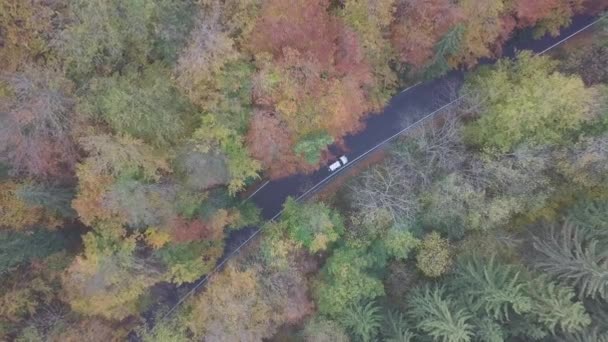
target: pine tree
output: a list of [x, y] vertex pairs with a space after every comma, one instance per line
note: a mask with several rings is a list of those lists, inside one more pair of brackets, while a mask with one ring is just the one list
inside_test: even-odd
[[596, 235], [603, 238], [608, 238], [608, 201], [602, 200], [598, 200], [584, 199], [579, 202], [568, 211], [568, 220], [577, 226], [587, 230], [592, 234]]
[[530, 295], [533, 299], [533, 308], [531, 314], [537, 317], [537, 320], [547, 328], [552, 334], [556, 335], [556, 327], [562, 332], [571, 333], [579, 332], [591, 323], [591, 319], [582, 303], [574, 301], [575, 293], [572, 288], [559, 285], [544, 276], [542, 276], [530, 282], [528, 287]]
[[482, 319], [478, 322], [476, 322], [476, 330], [475, 334], [479, 341], [486, 342], [503, 342], [505, 339], [503, 327], [493, 319], [487, 317]]
[[446, 33], [442, 38], [435, 46], [435, 55], [430, 65], [426, 67], [425, 76], [430, 79], [436, 78], [446, 73], [450, 70], [450, 66], [448, 62], [449, 57], [454, 55], [459, 51], [464, 33], [464, 25], [457, 25]]
[[493, 255], [488, 261], [478, 257], [473, 257], [459, 262], [456, 273], [457, 275], [454, 284], [462, 293], [466, 293], [466, 297], [470, 302], [472, 309], [476, 311], [481, 311], [497, 320], [508, 320], [510, 310], [520, 315], [531, 310], [531, 300], [525, 293], [525, 283], [521, 280], [520, 273], [514, 266], [504, 264], [496, 262]]
[[414, 341], [415, 336], [407, 327], [407, 323], [405, 318], [402, 313], [394, 312], [389, 312], [386, 318], [386, 327], [385, 325], [386, 332], [384, 333], [385, 337], [383, 341], [388, 342], [410, 342]]
[[459, 308], [456, 303], [445, 295], [445, 289], [442, 287], [426, 287], [416, 289], [409, 301], [409, 307], [411, 307], [408, 313], [413, 322], [415, 322], [418, 329], [437, 341], [448, 342], [470, 342], [473, 334], [473, 327], [469, 322], [472, 317], [465, 308]]
[[360, 304], [352, 306], [345, 312], [344, 316], [341, 320], [342, 324], [348, 328], [357, 339], [365, 342], [374, 341], [381, 326], [381, 316], [378, 308], [373, 301], [363, 305]]
[[546, 237], [534, 237], [534, 247], [542, 257], [535, 265], [540, 269], [556, 277], [562, 281], [577, 288], [579, 295], [594, 298], [599, 297], [608, 300], [608, 255], [599, 248], [598, 244], [599, 240], [591, 237], [590, 233], [570, 223], [565, 223], [559, 231], [553, 227], [549, 229]]

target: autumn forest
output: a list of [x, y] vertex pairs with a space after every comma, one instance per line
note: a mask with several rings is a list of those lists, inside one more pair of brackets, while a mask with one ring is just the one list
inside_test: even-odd
[[[209, 341], [347, 341], [458, 342], [541, 341], [608, 342], [608, 23], [605, 0], [0, 0], [0, 341]], [[466, 72], [463, 87], [444, 94], [458, 101], [421, 126], [394, 140], [303, 202], [289, 196], [278, 219], [265, 222], [258, 207], [246, 198], [262, 183], [315, 172], [336, 159], [327, 146], [344, 146], [345, 137], [366, 130], [366, 118], [379, 114], [393, 96], [410, 86], [442, 77], [454, 69]], [[508, 41], [556, 37], [578, 17], [597, 18], [593, 26], [542, 56], [522, 50], [514, 58], [500, 58]], [[260, 233], [227, 261], [226, 252], [232, 233], [260, 226]]]

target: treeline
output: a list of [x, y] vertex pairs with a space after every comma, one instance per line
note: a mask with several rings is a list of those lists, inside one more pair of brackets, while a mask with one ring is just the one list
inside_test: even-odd
[[[142, 313], [154, 306], [164, 287], [192, 282], [211, 270], [222, 253], [226, 232], [259, 223], [258, 209], [239, 200], [237, 194], [262, 176], [276, 178], [316, 169], [324, 158], [327, 145], [363, 128], [362, 118], [381, 107], [396, 89], [423, 77], [435, 77], [452, 68], [473, 66], [479, 58], [499, 56], [501, 44], [519, 28], [532, 28], [539, 35], [556, 32], [578, 13], [596, 13], [607, 7], [605, 1], [485, 1], [481, 7], [477, 1], [267, 0], [132, 0], [0, 0], [0, 303], [0, 340], [123, 340], [128, 330], [140, 322]], [[310, 253], [322, 252], [352, 231], [332, 209], [310, 208], [326, 214], [312, 221], [291, 202], [293, 218], [275, 226], [276, 236], [268, 242], [267, 256], [293, 254], [285, 236], [301, 239]], [[241, 287], [221, 288], [226, 291], [283, 291], [295, 300], [306, 300], [306, 291], [290, 295], [296, 285], [276, 285], [282, 281], [305, 284], [307, 279], [291, 271], [277, 275], [266, 269], [268, 284], [260, 285], [254, 267], [222, 274], [227, 284], [241, 278]], [[286, 318], [293, 323], [304, 317], [291, 302], [278, 302], [279, 295], [253, 299], [256, 314], [247, 315], [277, 326]], [[216, 318], [206, 299], [200, 299], [207, 316], [192, 321], [189, 335], [206, 333]], [[592, 109], [571, 113], [573, 129], [587, 122], [581, 118]], [[578, 149], [594, 148], [595, 140], [580, 140]], [[471, 143], [485, 144], [484, 135], [478, 130]], [[357, 257], [372, 266], [366, 255], [344, 254], [343, 258]], [[580, 90], [586, 96], [576, 101], [577, 106], [588, 106], [584, 99], [595, 98]], [[547, 128], [547, 141], [555, 141], [554, 128]], [[487, 148], [504, 148], [505, 142], [487, 143]], [[227, 301], [237, 293], [221, 293]], [[240, 324], [241, 316], [227, 323]], [[597, 82], [590, 73], [584, 80]], [[578, 69], [575, 59], [568, 67]], [[581, 58], [597, 59], [586, 53]], [[554, 98], [564, 103], [561, 93]]]
[[289, 198], [279, 221], [266, 224], [262, 239], [220, 273], [213, 276], [205, 291], [190, 299], [177, 314], [140, 334], [146, 341], [175, 340], [223, 341], [227, 340], [320, 341], [608, 341], [608, 235], [608, 149], [608, 98], [606, 73], [596, 78], [580, 78], [587, 68], [606, 70], [608, 65], [593, 57], [608, 41], [608, 31], [600, 31], [581, 40], [587, 45], [555, 54], [565, 59], [561, 63], [549, 57], [538, 57], [524, 51], [515, 60], [502, 60], [492, 67], [482, 67], [468, 78], [462, 91], [467, 97], [416, 133], [393, 144], [385, 160], [370, 167], [349, 181], [343, 191], [316, 201], [298, 203]]

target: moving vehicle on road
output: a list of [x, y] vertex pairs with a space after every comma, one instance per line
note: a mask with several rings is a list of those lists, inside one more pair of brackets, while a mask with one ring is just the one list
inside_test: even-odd
[[343, 155], [335, 162], [330, 165], [329, 166], [328, 168], [330, 172], [333, 172], [348, 163], [348, 161], [347, 157]]

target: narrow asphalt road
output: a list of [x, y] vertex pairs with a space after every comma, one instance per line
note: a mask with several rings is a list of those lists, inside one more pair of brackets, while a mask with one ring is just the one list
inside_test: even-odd
[[[349, 160], [348, 165], [332, 173], [326, 167], [307, 175], [295, 175], [283, 179], [266, 182], [250, 196], [249, 200], [253, 201], [262, 211], [263, 220], [271, 220], [279, 216], [284, 202], [288, 196], [303, 200], [321, 189], [336, 175], [365, 157], [369, 153], [396, 137], [432, 117], [451, 104], [464, 81], [466, 71], [453, 71], [440, 78], [418, 84], [395, 95], [389, 102], [382, 112], [371, 115], [365, 120], [366, 128], [359, 133], [345, 137], [344, 141], [347, 151], [343, 151], [337, 146], [330, 146], [330, 151], [337, 155], [346, 154]], [[155, 324], [156, 310], [163, 305], [171, 308], [157, 319], [162, 320], [170, 316], [181, 303], [205, 284], [209, 276], [222, 268], [225, 263], [261, 231], [260, 227], [249, 227], [232, 233], [227, 239], [224, 253], [214, 270], [195, 282], [182, 285], [178, 289], [167, 284], [157, 286], [152, 290], [159, 299], [144, 315], [151, 326]], [[523, 32], [509, 41], [503, 49], [502, 57], [514, 57], [517, 51], [531, 50], [537, 53], [543, 53], [591, 25], [598, 18], [586, 16], [578, 16], [573, 19], [570, 26], [561, 30], [558, 37], [546, 36], [535, 41], [531, 37], [530, 32]], [[478, 64], [492, 64], [496, 60], [484, 59]], [[133, 331], [128, 338], [132, 341], [138, 341]], [[181, 297], [177, 293], [185, 293]]]
[[[363, 131], [345, 138], [346, 151], [342, 151], [336, 146], [330, 146], [330, 150], [336, 155], [346, 154], [350, 161], [356, 161], [387, 139], [405, 131], [411, 126], [446, 106], [454, 99], [453, 95], [459, 90], [463, 83], [465, 71], [453, 71], [441, 78], [419, 84], [395, 95], [381, 113], [370, 115], [366, 121], [366, 127]], [[288, 196], [298, 198], [303, 195], [307, 196], [322, 188], [332, 176], [346, 169], [342, 168], [330, 174], [325, 166], [319, 170], [309, 175], [296, 175], [266, 183], [250, 199], [261, 209], [263, 218], [267, 220], [276, 218], [282, 209], [282, 205]], [[515, 57], [516, 51], [531, 50], [537, 53], [542, 53], [594, 22], [598, 18], [585, 16], [574, 17], [570, 26], [561, 30], [560, 35], [556, 37], [546, 36], [538, 40], [531, 39], [529, 32], [524, 32], [510, 41], [503, 49], [503, 57]], [[492, 64], [495, 60], [485, 59], [479, 64]]]

